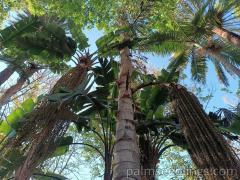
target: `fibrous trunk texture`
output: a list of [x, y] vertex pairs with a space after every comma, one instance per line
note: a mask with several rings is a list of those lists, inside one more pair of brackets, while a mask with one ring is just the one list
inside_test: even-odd
[[5, 82], [7, 81], [5, 80], [8, 80], [10, 76], [14, 73], [14, 69], [8, 66], [9, 67], [7, 67], [2, 71], [0, 73], [0, 86]]
[[182, 131], [185, 137], [189, 147], [190, 155], [192, 160], [195, 164], [199, 171], [206, 180], [215, 180], [238, 179], [240, 176], [240, 169], [239, 160], [229, 145], [223, 137], [217, 130], [202, 108], [202, 107], [198, 100], [193, 94], [189, 92], [183, 87], [175, 84], [171, 84], [172, 90], [171, 94], [173, 99], [174, 110], [179, 119]]
[[215, 34], [216, 34], [224, 39], [225, 39], [236, 46], [240, 48], [240, 37], [239, 35], [229, 31], [225, 29], [220, 27], [217, 27], [212, 30]]
[[0, 107], [4, 105], [9, 102], [10, 98], [14, 95], [20, 90], [21, 90], [21, 89], [28, 79], [30, 77], [38, 70], [36, 69], [31, 67], [29, 68], [25, 71], [25, 74], [21, 76], [18, 80], [15, 85], [13, 85], [5, 91], [3, 95], [1, 96], [0, 101]]
[[[28, 180], [31, 176], [35, 167], [43, 160], [47, 158], [50, 154], [54, 152], [58, 144], [58, 140], [63, 137], [70, 123], [70, 120], [73, 120], [74, 114], [71, 110], [71, 102], [65, 102], [60, 104], [47, 101], [45, 101], [31, 113], [29, 122], [24, 125], [21, 132], [18, 136], [13, 143], [14, 148], [15, 147], [25, 140], [31, 142], [29, 149], [26, 156], [26, 159], [21, 166], [16, 172], [15, 179], [18, 180]], [[53, 88], [50, 94], [54, 94], [56, 90], [57, 91], [59, 87], [65, 87], [71, 90], [75, 90], [81, 83], [86, 76], [89, 64], [81, 64], [72, 69], [59, 79]], [[26, 134], [26, 132], [30, 132], [30, 134]]]
[[116, 142], [114, 151], [113, 172], [113, 180], [136, 180], [140, 179], [140, 167], [139, 148], [137, 142], [136, 126], [136, 122], [134, 119], [133, 105], [130, 87], [130, 82], [132, 71], [132, 67], [129, 48], [127, 47], [120, 50], [121, 63], [118, 83], [119, 87], [118, 106], [118, 115], [116, 125]]

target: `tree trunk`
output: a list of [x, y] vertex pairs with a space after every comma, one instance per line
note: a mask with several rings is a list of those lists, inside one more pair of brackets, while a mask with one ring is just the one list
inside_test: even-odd
[[239, 35], [229, 31], [225, 29], [220, 27], [217, 27], [212, 30], [215, 34], [216, 34], [224, 39], [225, 39], [236, 46], [240, 48], [240, 37]]
[[105, 160], [104, 175], [104, 180], [112, 180], [111, 166], [112, 164], [112, 154], [111, 156], [110, 152], [107, 152], [105, 149]]
[[7, 67], [2, 71], [0, 73], [0, 86], [7, 80], [8, 80], [10, 76], [14, 73], [14, 69], [8, 66], [9, 67]]
[[116, 126], [116, 141], [114, 153], [113, 170], [113, 180], [140, 180], [140, 165], [139, 148], [137, 142], [136, 125], [137, 121], [134, 120], [133, 104], [130, 86], [130, 83], [132, 71], [132, 67], [130, 55], [130, 51], [128, 47], [125, 47], [120, 50], [121, 63], [118, 84], [119, 88], [118, 105], [118, 112]]
[[185, 137], [189, 147], [190, 153], [192, 160], [195, 164], [198, 169], [200, 174], [207, 180], [223, 180], [230, 179], [228, 180], [238, 179], [240, 176], [240, 169], [239, 160], [236, 155], [230, 147], [223, 137], [217, 130], [214, 125], [203, 110], [201, 105], [196, 97], [185, 89], [184, 87], [175, 84], [171, 84], [172, 90], [171, 94], [173, 99], [174, 110], [179, 119], [182, 131]]
[[[141, 135], [139, 138], [139, 143], [141, 155], [141, 172], [142, 170], [141, 179], [144, 180], [155, 180], [155, 176], [157, 168], [157, 166], [160, 157], [159, 150], [154, 142], [150, 140], [151, 138], [151, 136], [149, 135]], [[148, 137], [150, 136], [150, 138]]]
[[28, 68], [25, 72], [26, 75], [21, 76], [18, 80], [16, 84], [11, 86], [11, 87], [7, 89], [1, 97], [0, 100], [0, 107], [4, 105], [9, 102], [10, 98], [18, 92], [23, 86], [28, 79], [30, 77], [38, 70], [34, 68]]
[[[49, 102], [47, 100], [39, 106], [30, 116], [30, 121], [22, 129], [22, 134], [15, 140], [15, 144], [19, 144], [24, 138], [26, 139], [31, 137], [31, 133], [26, 135], [26, 131], [31, 132], [33, 137], [32, 138], [30, 147], [27, 154], [26, 159], [16, 172], [15, 176], [15, 180], [29, 180], [34, 170], [40, 162], [46, 159], [49, 155], [55, 151], [59, 142], [57, 141], [62, 137], [63, 137], [71, 121], [69, 120], [75, 120], [74, 114], [71, 111], [71, 102], [65, 102], [61, 104]], [[84, 64], [80, 64], [76, 67], [72, 69], [59, 79], [53, 88], [50, 94], [54, 94], [56, 90], [57, 91], [59, 87], [65, 87], [71, 90], [73, 90], [79, 86], [86, 76], [90, 63], [88, 59]]]

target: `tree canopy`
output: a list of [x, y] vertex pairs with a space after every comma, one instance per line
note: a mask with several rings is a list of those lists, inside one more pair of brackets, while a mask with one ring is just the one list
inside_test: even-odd
[[[240, 126], [239, 88], [235, 91], [230, 84], [237, 82], [240, 76], [239, 0], [206, 0], [202, 1], [192, 0], [134, 0], [102, 1], [92, 0], [84, 1], [72, 0], [68, 1], [56, 0], [24, 0], [20, 1], [6, 0], [1, 2], [0, 17], [1, 24], [0, 35], [0, 62], [6, 65], [6, 69], [0, 68], [0, 84], [1, 88], [0, 105], [1, 114], [0, 123], [0, 178], [22, 180], [33, 179], [81, 179], [81, 164], [85, 163], [93, 178], [100, 178], [105, 180], [130, 178], [135, 179], [181, 178], [186, 179], [204, 178], [209, 179], [233, 179], [240, 176], [240, 167], [238, 154]], [[217, 103], [222, 102], [220, 97], [214, 101], [214, 97], [219, 96], [219, 91], [225, 92], [227, 96], [238, 98], [236, 103], [231, 106], [209, 107], [209, 102]], [[215, 85], [220, 82], [223, 88], [206, 94], [209, 85], [208, 81], [215, 73], [217, 78]], [[159, 62], [164, 59], [168, 59], [165, 68], [159, 68]], [[104, 33], [100, 38], [95, 38], [90, 29], [99, 34]], [[230, 169], [235, 172], [221, 174], [221, 170], [226, 171]], [[151, 60], [155, 55], [157, 62]], [[94, 44], [88, 39], [94, 39]], [[162, 171], [169, 168], [169, 172]], [[10, 81], [14, 79], [15, 84]], [[96, 50], [91, 47], [96, 46]]]

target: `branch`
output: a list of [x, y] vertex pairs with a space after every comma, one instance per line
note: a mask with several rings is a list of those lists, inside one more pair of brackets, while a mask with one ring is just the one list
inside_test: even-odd
[[59, 172], [60, 175], [63, 171], [64, 171], [68, 164], [73, 154], [73, 151], [72, 151], [67, 160], [65, 164], [61, 169]]
[[105, 146], [105, 141], [99, 133], [93, 129], [90, 130], [97, 135], [100, 139]]
[[163, 148], [159, 151], [159, 157], [169, 148], [177, 145], [171, 144], [169, 145], [168, 145]]
[[155, 82], [151, 82], [143, 84], [142, 84], [133, 89], [132, 90], [132, 94], [133, 94], [137, 91], [148, 86], [159, 85], [159, 86], [165, 88], [163, 87], [168, 88], [170, 85], [170, 83]]
[[58, 180], [62, 180], [63, 179], [52, 175], [49, 175], [41, 173], [33, 173], [33, 175], [38, 176], [48, 177], [53, 178]]
[[84, 143], [73, 143], [69, 145], [84, 145], [92, 148], [98, 152], [105, 162], [105, 160], [104, 155], [102, 153], [98, 148], [92, 145]]

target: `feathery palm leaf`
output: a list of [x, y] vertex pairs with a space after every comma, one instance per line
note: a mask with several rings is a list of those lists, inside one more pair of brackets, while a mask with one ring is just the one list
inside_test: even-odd
[[207, 65], [205, 56], [201, 56], [198, 54], [197, 53], [195, 48], [193, 48], [191, 58], [191, 68], [192, 78], [197, 81], [200, 82], [205, 83], [206, 81]]
[[215, 69], [215, 70], [217, 74], [217, 76], [220, 82], [222, 82], [225, 86], [229, 86], [229, 82], [227, 77], [224, 71], [223, 72], [223, 68], [221, 64], [217, 61], [216, 60], [211, 58], [211, 59], [213, 62]]

